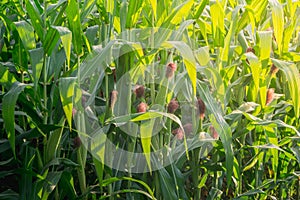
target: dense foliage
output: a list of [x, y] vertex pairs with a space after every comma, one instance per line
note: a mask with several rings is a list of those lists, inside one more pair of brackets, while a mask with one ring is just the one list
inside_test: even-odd
[[198, 0], [144, 0], [59, 0], [2, 0], [0, 6], [0, 112], [0, 199], [211, 199], [300, 199], [300, 118], [300, 2], [291, 0], [222, 0], [216, 1]]

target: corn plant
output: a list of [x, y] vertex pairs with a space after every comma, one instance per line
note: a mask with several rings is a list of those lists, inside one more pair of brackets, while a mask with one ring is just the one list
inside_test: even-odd
[[300, 199], [300, 192], [300, 72], [300, 19], [300, 2], [290, 0], [231, 0], [227, 1], [189, 0], [184, 1], [88, 0], [81, 1], [69, 0], [37, 0], [11, 1], [3, 0], [0, 5], [0, 81], [1, 85], [0, 102], [0, 170], [0, 199], [278, 199]]

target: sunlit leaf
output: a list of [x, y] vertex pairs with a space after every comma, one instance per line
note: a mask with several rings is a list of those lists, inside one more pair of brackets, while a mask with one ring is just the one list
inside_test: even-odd
[[64, 50], [66, 55], [67, 61], [68, 66], [70, 66], [70, 59], [71, 51], [72, 37], [72, 33], [68, 28], [64, 27], [57, 26], [53, 26], [51, 27], [58, 31], [59, 34], [63, 45], [64, 46]]
[[32, 26], [26, 22], [24, 21], [20, 21], [15, 23], [17, 28], [17, 30], [24, 46], [27, 49], [25, 50], [30, 50], [35, 48], [36, 44], [35, 43], [34, 30]]
[[218, 2], [217, 2], [210, 7], [210, 11], [212, 20], [212, 29], [214, 38], [214, 42], [213, 42], [216, 47], [223, 47], [224, 45], [224, 37], [225, 31], [224, 22], [225, 14], [223, 9], [220, 3]]
[[[39, 37], [39, 38], [43, 40], [44, 38], [44, 30], [43, 32], [44, 25], [41, 17], [41, 13], [39, 13], [39, 11], [37, 7], [35, 2], [31, 0], [27, 0], [25, 1], [26, 5], [26, 9], [31, 19], [32, 27], [33, 25], [34, 29]], [[32, 32], [31, 34], [33, 34]]]
[[184, 61], [185, 66], [191, 82], [192, 84], [194, 94], [196, 94], [196, 61], [193, 55], [193, 53], [191, 49], [186, 43], [178, 41], [167, 41], [169, 42], [165, 42], [166, 47], [168, 47], [168, 45], [170, 45], [176, 48], [180, 53], [183, 58], [183, 63]]
[[82, 36], [83, 34], [80, 19], [79, 6], [79, 2], [78, 2], [74, 0], [70, 0], [69, 2], [68, 0], [68, 5], [66, 9], [67, 16], [69, 24], [70, 29], [72, 32], [73, 46], [74, 44], [75, 51], [77, 55], [81, 55], [82, 51]]
[[74, 90], [76, 79], [77, 78], [70, 77], [68, 78], [61, 78], [59, 83], [60, 95], [60, 96], [65, 114], [70, 127], [71, 129], [72, 125], [72, 121], [73, 103]]
[[278, 46], [279, 55], [281, 55], [282, 51], [283, 38], [284, 26], [284, 14], [282, 5], [277, 1], [279, 0], [269, 0], [272, 10], [272, 20], [274, 31], [274, 35], [276, 39], [276, 42]]
[[272, 61], [279, 69], [283, 71], [287, 79], [287, 84], [288, 84], [291, 95], [292, 100], [295, 111], [295, 117], [298, 118], [299, 118], [300, 114], [300, 95], [299, 97], [300, 91], [300, 83], [299, 72], [295, 64], [282, 61], [276, 59], [272, 59]]

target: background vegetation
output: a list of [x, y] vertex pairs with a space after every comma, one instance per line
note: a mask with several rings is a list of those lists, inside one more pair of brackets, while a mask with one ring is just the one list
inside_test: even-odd
[[[0, 106], [0, 199], [216, 199], [300, 199], [300, 119], [300, 73], [300, 2], [289, 0], [229, 0], [225, 1], [193, 0], [184, 1], [128, 0], [62, 0], [58, 1], [50, 0], [2, 0], [0, 6], [0, 81], [1, 85]], [[160, 148], [182, 149], [192, 137], [197, 139], [212, 138], [194, 148], [184, 148], [183, 152], [172, 164], [157, 170], [150, 170], [144, 173], [131, 173], [130, 164], [126, 173], [105, 165], [81, 143], [82, 135], [90, 133], [88, 119], [96, 120], [108, 139], [126, 150], [143, 152], [148, 163], [147, 153]], [[164, 127], [150, 140], [146, 137], [137, 138], [126, 134], [119, 124], [124, 122], [139, 123], [140, 130], [132, 131], [145, 137], [159, 122]], [[129, 74], [131, 85], [122, 88], [125, 92], [121, 96], [117, 81], [123, 81], [125, 73]], [[126, 113], [118, 112], [118, 97], [128, 104]], [[140, 29], [138, 41], [133, 39], [130, 31]], [[214, 146], [203, 157], [204, 144]], [[185, 112], [182, 102], [188, 102], [191, 107]], [[130, 116], [119, 119], [115, 114]], [[191, 119], [184, 119], [191, 110]], [[105, 156], [110, 157], [106, 147]], [[136, 85], [141, 85], [142, 89], [138, 90]], [[132, 162], [131, 158], [126, 158], [128, 163]], [[180, 108], [175, 111], [178, 101]]]

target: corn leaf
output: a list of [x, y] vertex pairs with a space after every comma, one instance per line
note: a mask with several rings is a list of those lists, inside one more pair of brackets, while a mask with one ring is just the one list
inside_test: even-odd
[[197, 81], [196, 72], [196, 61], [194, 55], [193, 57], [193, 52], [187, 44], [183, 42], [179, 41], [167, 41], [162, 45], [167, 47], [170, 45], [177, 49], [180, 53], [180, 54], [183, 58], [183, 63], [184, 61], [185, 66], [191, 82], [192, 84], [194, 94], [196, 94], [196, 79]]
[[26, 87], [30, 85], [18, 82], [15, 82], [12, 87], [3, 97], [2, 108], [3, 112], [2, 114], [4, 122], [5, 127], [7, 132], [7, 136], [13, 153], [16, 158], [15, 145], [15, 109], [17, 100], [19, 95], [25, 88]]
[[68, 5], [66, 9], [67, 16], [69, 24], [69, 27], [72, 32], [73, 46], [74, 44], [75, 51], [77, 55], [81, 55], [82, 51], [82, 37], [83, 33], [81, 23], [80, 21], [79, 4], [80, 3], [75, 0], [70, 0], [69, 2], [68, 0]]
[[291, 97], [293, 104], [296, 118], [299, 118], [300, 114], [300, 95], [299, 97], [300, 91], [300, 83], [299, 72], [295, 64], [275, 59], [272, 59], [273, 64], [281, 70], [283, 71], [287, 79], [287, 83], [289, 87], [289, 92], [290, 90]]
[[210, 113], [209, 118], [212, 124], [218, 133], [220, 137], [224, 147], [226, 156], [226, 163], [225, 161], [226, 168], [226, 172], [227, 181], [228, 188], [231, 184], [231, 177], [233, 173], [233, 169], [234, 157], [232, 145], [232, 136], [230, 127], [225, 120], [222, 115], [222, 111], [220, 107], [216, 101], [211, 95], [209, 90], [206, 85], [200, 83], [196, 86], [198, 86], [201, 99], [203, 100], [207, 109]]
[[214, 45], [217, 47], [223, 47], [224, 45], [224, 37], [225, 31], [224, 22], [225, 14], [221, 4], [218, 2], [217, 2], [210, 7], [210, 11], [212, 23], [212, 29], [214, 41]]
[[31, 19], [32, 27], [33, 25], [34, 29], [41, 40], [45, 39], [44, 38], [44, 33], [43, 29], [44, 25], [41, 17], [41, 13], [39, 11], [34, 1], [30, 0], [26, 0], [25, 3], [28, 14]]
[[61, 101], [63, 106], [63, 109], [65, 113], [65, 114], [71, 130], [72, 124], [72, 116], [73, 104], [74, 88], [76, 80], [76, 78], [72, 77], [68, 77], [66, 78], [61, 78], [59, 84], [59, 88]]
[[276, 39], [276, 42], [278, 46], [278, 51], [280, 56], [282, 54], [283, 46], [283, 42], [284, 24], [284, 14], [282, 5], [277, 1], [279, 0], [269, 0], [272, 10], [272, 20], [274, 31], [274, 35]]
[[36, 48], [38, 49], [33, 49], [29, 51], [31, 64], [33, 76], [34, 86], [36, 92], [37, 88], [41, 74], [41, 73], [43, 69], [43, 60], [44, 52], [43, 48]]
[[60, 38], [62, 42], [64, 49], [67, 60], [67, 63], [69, 67], [70, 65], [70, 59], [71, 51], [72, 37], [72, 33], [68, 28], [59, 26], [52, 26], [52, 28], [53, 28], [58, 31], [58, 32], [60, 36]]
[[21, 40], [26, 50], [29, 50], [34, 49], [36, 45], [35, 42], [34, 30], [32, 26], [31, 25], [24, 21], [18, 21], [20, 22], [16, 22], [15, 24]]

